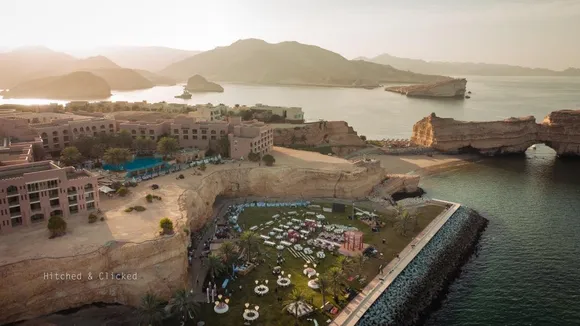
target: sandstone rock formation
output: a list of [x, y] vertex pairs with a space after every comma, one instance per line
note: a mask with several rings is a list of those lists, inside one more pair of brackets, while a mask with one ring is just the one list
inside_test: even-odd
[[386, 91], [396, 92], [412, 97], [424, 97], [447, 98], [457, 98], [462, 99], [465, 97], [467, 80], [465, 79], [451, 79], [429, 84], [425, 84], [405, 86], [398, 86], [385, 88]]
[[203, 77], [199, 75], [194, 75], [188, 79], [187, 86], [186, 84], [186, 89], [191, 92], [222, 92], [224, 91], [223, 87], [216, 83], [211, 82], [207, 80]]
[[562, 110], [550, 113], [541, 124], [537, 124], [533, 116], [517, 118], [510, 118], [502, 121], [472, 122], [459, 121], [451, 118], [439, 118], [433, 113], [429, 116], [415, 123], [411, 140], [414, 144], [435, 149], [444, 152], [478, 152], [485, 155], [492, 155], [516, 153], [524, 153], [532, 144], [543, 143], [553, 148], [559, 156], [575, 156], [580, 155], [580, 110]]
[[319, 122], [311, 123], [290, 128], [275, 128], [274, 135], [274, 144], [277, 146], [282, 146], [299, 148], [310, 147], [330, 147], [332, 153], [343, 156], [365, 147], [366, 143], [357, 134], [345, 121], [321, 121]]
[[[29, 259], [0, 266], [1, 285], [0, 290], [0, 324], [31, 318], [95, 302], [116, 303], [137, 306], [144, 292], [151, 291], [166, 299], [177, 289], [187, 284], [187, 237], [182, 230], [187, 227], [193, 231], [200, 229], [211, 215], [216, 196], [253, 196], [275, 198], [310, 198], [314, 197], [365, 198], [375, 186], [388, 176], [378, 161], [359, 161], [352, 172], [285, 167], [263, 167], [219, 170], [205, 176], [201, 182], [194, 185], [180, 196], [179, 204], [186, 223], [179, 221], [175, 224], [176, 230], [174, 235], [161, 237], [140, 243], [118, 242], [107, 243], [97, 251], [70, 257], [61, 257], [47, 258]], [[88, 279], [87, 271], [106, 271], [114, 273], [138, 273], [138, 279], [129, 281], [99, 280], [95, 274], [92, 280]], [[58, 281], [45, 279], [45, 273], [66, 271], [73, 273], [83, 272], [83, 279], [79, 281]], [[414, 185], [400, 181], [401, 188], [393, 188], [394, 193]], [[405, 178], [405, 176], [394, 176], [391, 178]]]

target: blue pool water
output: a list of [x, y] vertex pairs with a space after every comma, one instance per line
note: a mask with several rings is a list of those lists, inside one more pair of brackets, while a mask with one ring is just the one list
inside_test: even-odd
[[152, 157], [140, 157], [133, 160], [122, 165], [121, 164], [122, 169], [120, 169], [116, 166], [108, 164], [104, 164], [102, 169], [109, 170], [123, 170], [129, 172], [136, 170], [157, 166], [162, 162], [162, 158]]

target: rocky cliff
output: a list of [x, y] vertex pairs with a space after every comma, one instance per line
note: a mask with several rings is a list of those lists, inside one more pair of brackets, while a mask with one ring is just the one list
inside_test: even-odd
[[344, 121], [319, 121], [321, 122], [311, 123], [290, 128], [275, 128], [274, 135], [274, 144], [277, 146], [283, 146], [297, 148], [325, 148], [336, 155], [343, 156], [360, 149], [366, 146], [365, 141], [358, 136], [357, 132]]
[[424, 97], [447, 98], [465, 98], [467, 79], [450, 79], [429, 84], [425, 84], [406, 86], [398, 86], [385, 88], [386, 91], [396, 92], [412, 97]]
[[216, 83], [211, 82], [207, 80], [203, 77], [199, 75], [195, 75], [190, 77], [187, 82], [186, 89], [191, 92], [222, 92], [224, 91], [223, 87]]
[[506, 119], [501, 121], [475, 122], [458, 121], [451, 118], [440, 118], [433, 113], [419, 121], [413, 126], [413, 131], [411, 142], [417, 145], [432, 148], [444, 152], [478, 152], [485, 155], [492, 155], [516, 153], [524, 153], [532, 144], [543, 143], [553, 148], [559, 156], [575, 156], [580, 155], [580, 110], [562, 110], [550, 113], [541, 124], [537, 124], [533, 116]]
[[[202, 227], [210, 216], [216, 196], [220, 195], [229, 196], [292, 197], [296, 198], [309, 197], [363, 198], [369, 194], [374, 186], [386, 178], [386, 173], [377, 161], [357, 162], [353, 171], [321, 170], [286, 167], [260, 167], [244, 169], [223, 169], [208, 174], [199, 182], [193, 185], [180, 196], [179, 205], [182, 210], [183, 220], [176, 223], [176, 233], [172, 236], [166, 236], [139, 243], [123, 242], [107, 243], [97, 251], [69, 257], [30, 259], [0, 266], [1, 285], [0, 290], [0, 324], [26, 319], [95, 302], [118, 303], [136, 306], [144, 292], [151, 291], [165, 298], [188, 282], [186, 248], [188, 240], [183, 231], [184, 226], [196, 231]], [[107, 271], [111, 273], [137, 273], [137, 280], [99, 280], [95, 273], [92, 280], [88, 279], [88, 271]], [[58, 281], [44, 277], [52, 272], [82, 274], [82, 280]]]

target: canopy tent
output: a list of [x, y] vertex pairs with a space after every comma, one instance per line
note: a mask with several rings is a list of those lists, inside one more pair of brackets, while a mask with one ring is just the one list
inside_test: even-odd
[[112, 192], [116, 191], [115, 190], [107, 186], [102, 186], [99, 188], [99, 192], [100, 191], [106, 194]]

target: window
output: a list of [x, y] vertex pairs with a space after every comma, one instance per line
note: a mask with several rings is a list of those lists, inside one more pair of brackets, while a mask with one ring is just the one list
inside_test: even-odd
[[22, 218], [20, 217], [16, 218], [12, 218], [11, 221], [12, 227], [14, 227], [21, 226], [22, 224]]
[[53, 140], [53, 142], [59, 142], [59, 138], [58, 137], [54, 137]]
[[41, 204], [39, 203], [32, 203], [34, 204], [30, 204], [30, 210], [34, 212], [35, 211], [41, 210]]
[[41, 136], [43, 138], [47, 138], [48, 137], [47, 133], [42, 133]]
[[220, 135], [224, 135], [225, 133], [225, 131], [224, 130], [220, 130]]
[[92, 129], [91, 127], [92, 131], [96, 131], [97, 130], [96, 126], [92, 126]]
[[87, 210], [91, 210], [95, 208], [95, 203], [93, 202], [91, 202], [86, 205]]
[[193, 140], [197, 140], [198, 138], [198, 136], [194, 135], [192, 137]]
[[84, 132], [84, 128], [82, 127], [80, 127], [80, 132]]
[[62, 134], [63, 132], [63, 135], [67, 135], [68, 134], [68, 130], [63, 130]]
[[211, 130], [211, 134], [215, 135], [216, 134], [216, 130]]
[[174, 134], [179, 134], [179, 129], [175, 129], [173, 130]]
[[207, 140], [207, 136], [203, 135], [205, 136], [202, 136], [202, 140]]
[[211, 140], [216, 140], [216, 136], [212, 135], [211, 138]]
[[58, 143], [53, 146], [56, 148], [60, 148], [60, 143], [59, 145]]
[[58, 131], [53, 131], [52, 135], [53, 133], [53, 136], [58, 136]]
[[86, 190], [84, 191], [89, 191], [93, 190], [93, 184], [91, 183], [87, 184], [86, 184], [84, 188]]
[[50, 200], [50, 206], [54, 208], [57, 207], [61, 206], [60, 205], [60, 203], [59, 199], [52, 199], [54, 200]]
[[109, 124], [109, 128], [112, 129], [114, 129], [114, 125], [113, 124]]
[[146, 130], [142, 129], [141, 131], [140, 129], [140, 133], [143, 135], [146, 134]]
[[151, 141], [152, 140], [155, 140], [155, 136], [150, 136]]
[[206, 129], [202, 129], [201, 132], [203, 134], [207, 134], [207, 130]]
[[185, 140], [189, 139], [188, 136], [189, 135], [183, 135], [183, 139]]
[[100, 128], [101, 129], [105, 129], [106, 128], [105, 125], [101, 125]]
[[134, 136], [137, 132], [136, 130], [132, 130], [131, 132]]
[[199, 133], [198, 132], [198, 130], [196, 129], [192, 129], [192, 133], [195, 134]]
[[76, 128], [74, 128], [73, 131], [73, 133], [76, 133], [74, 134], [78, 133], [78, 129]]

